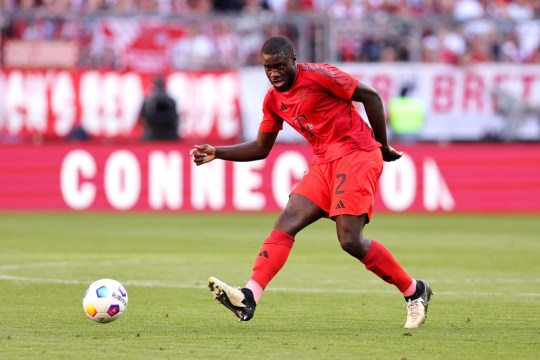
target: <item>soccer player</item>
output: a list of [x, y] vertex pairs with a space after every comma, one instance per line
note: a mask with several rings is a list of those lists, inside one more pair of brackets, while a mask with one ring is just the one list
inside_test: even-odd
[[[274, 227], [264, 242], [254, 263], [252, 275], [243, 289], [235, 288], [214, 277], [209, 277], [209, 286], [215, 299], [232, 311], [243, 322], [252, 318], [263, 291], [285, 263], [299, 231], [321, 218], [329, 218], [335, 221], [338, 240], [343, 250], [363, 263], [365, 267], [383, 280], [395, 286], [403, 295], [406, 301], [407, 317], [405, 328], [416, 328], [424, 323], [432, 290], [426, 282], [414, 279], [404, 270], [387, 248], [377, 241], [364, 237], [363, 230], [371, 218], [378, 181], [383, 168], [383, 161], [395, 161], [403, 155], [391, 147], [387, 139], [384, 110], [381, 98], [376, 90], [337, 68], [327, 64], [297, 63], [293, 44], [286, 37], [270, 37], [263, 45], [261, 52], [265, 72], [273, 87], [266, 94], [263, 105], [263, 117], [256, 140], [229, 146], [196, 145], [190, 152], [196, 165], [201, 165], [217, 159], [233, 161], [252, 161], [266, 158], [273, 146], [284, 121], [305, 137], [313, 146], [314, 160], [305, 176], [291, 192], [287, 205], [275, 222]], [[353, 101], [363, 103], [371, 128], [364, 121], [353, 105]]]

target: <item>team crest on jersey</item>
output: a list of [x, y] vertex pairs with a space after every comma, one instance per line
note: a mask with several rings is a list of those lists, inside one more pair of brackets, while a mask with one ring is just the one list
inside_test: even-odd
[[305, 102], [308, 97], [309, 93], [309, 91], [307, 87], [303, 87], [299, 89], [298, 88], [297, 95], [300, 98], [301, 102]]

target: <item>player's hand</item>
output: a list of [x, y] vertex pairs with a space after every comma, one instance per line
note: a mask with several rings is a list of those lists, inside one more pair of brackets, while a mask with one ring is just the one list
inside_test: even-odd
[[395, 150], [395, 149], [388, 145], [389, 146], [385, 146], [381, 147], [382, 156], [384, 161], [389, 162], [397, 160], [402, 157], [403, 153], [404, 152], [399, 152]]
[[215, 147], [207, 144], [202, 145], [195, 145], [193, 149], [191, 149], [190, 154], [193, 158], [194, 163], [198, 166], [209, 162], [215, 159], [215, 151], [216, 153]]

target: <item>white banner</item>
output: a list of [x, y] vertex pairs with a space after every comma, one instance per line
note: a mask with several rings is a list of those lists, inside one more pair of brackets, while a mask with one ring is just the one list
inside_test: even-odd
[[[540, 66], [532, 65], [525, 66], [486, 64], [469, 67], [458, 67], [435, 64], [393, 64], [336, 64], [343, 70], [348, 72], [377, 89], [383, 98], [385, 104], [399, 93], [400, 87], [407, 83], [413, 84], [414, 88], [412, 95], [422, 100], [426, 109], [426, 120], [421, 139], [436, 141], [465, 140], [480, 140], [505, 131], [505, 116], [496, 111], [495, 91], [504, 91], [520, 107], [533, 109], [529, 112], [524, 111], [513, 115], [523, 117], [514, 120], [518, 121], [516, 137], [523, 140], [540, 140], [540, 113], [534, 113], [540, 109]], [[266, 91], [270, 86], [262, 67], [243, 69], [241, 76], [242, 85], [241, 101], [244, 124], [244, 135], [246, 139], [255, 138], [262, 115], [261, 108]], [[279, 137], [283, 141], [295, 141], [302, 138], [287, 126]]]

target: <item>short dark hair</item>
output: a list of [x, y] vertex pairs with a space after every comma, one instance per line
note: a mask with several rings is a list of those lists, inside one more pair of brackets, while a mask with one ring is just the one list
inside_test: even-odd
[[277, 37], [272, 37], [267, 39], [263, 45], [261, 50], [261, 54], [268, 54], [272, 55], [282, 53], [286, 55], [295, 56], [295, 52], [293, 43], [288, 38], [280, 36], [275, 36]]

